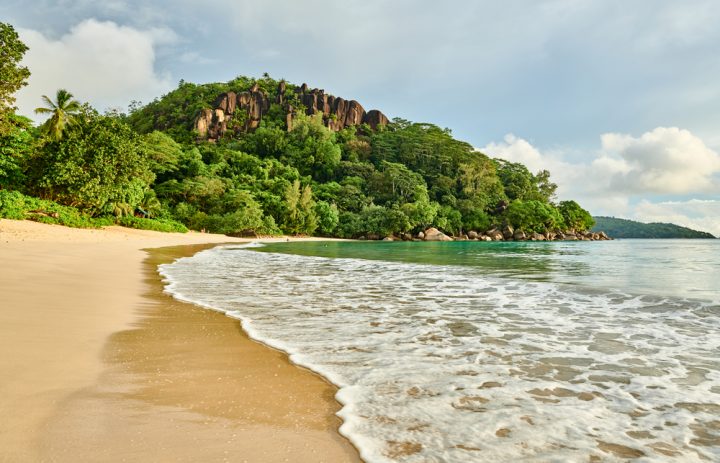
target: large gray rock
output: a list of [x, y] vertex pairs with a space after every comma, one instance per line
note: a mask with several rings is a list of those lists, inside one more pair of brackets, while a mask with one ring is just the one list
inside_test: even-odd
[[513, 238], [514, 234], [514, 230], [512, 226], [508, 225], [505, 225], [502, 229], [503, 238], [508, 240]]
[[381, 112], [373, 109], [367, 112], [364, 117], [362, 122], [368, 124], [373, 130], [377, 130], [378, 126], [387, 125], [389, 122], [388, 118]]
[[478, 234], [476, 231], [469, 231], [467, 234], [468, 238], [471, 239], [477, 239], [479, 235]]
[[[209, 111], [213, 112], [222, 111], [224, 117], [208, 116], [204, 109], [194, 123], [200, 139], [207, 139], [212, 142], [223, 136], [227, 129], [227, 121], [237, 112], [245, 113], [245, 127], [235, 127], [235, 130], [248, 132], [256, 129], [269, 110], [271, 102], [266, 93], [261, 90], [258, 84], [254, 84], [249, 90], [237, 93], [229, 92], [220, 94]], [[294, 90], [299, 100], [305, 108], [308, 115], [321, 114], [325, 126], [334, 131], [338, 131], [350, 126], [368, 125], [375, 131], [379, 126], [389, 124], [389, 119], [377, 109], [366, 112], [360, 103], [354, 100], [347, 100], [327, 94], [323, 89], [309, 89], [306, 83]], [[282, 81], [278, 83], [277, 96], [274, 101], [282, 106], [286, 113], [286, 123], [288, 131], [292, 130], [295, 111], [286, 98], [286, 83]]]
[[502, 232], [496, 228], [493, 228], [487, 231], [486, 231], [485, 235], [491, 238], [492, 241], [501, 241], [505, 238]]
[[424, 231], [424, 241], [453, 241], [453, 239], [435, 228], [430, 228]]
[[527, 238], [527, 236], [524, 231], [520, 230], [515, 230], [513, 234], [513, 239], [516, 241], [525, 241]]

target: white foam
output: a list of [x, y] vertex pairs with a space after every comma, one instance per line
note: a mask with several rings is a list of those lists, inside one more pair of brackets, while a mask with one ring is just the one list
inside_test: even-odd
[[[720, 340], [717, 307], [708, 302], [591, 292], [550, 283], [528, 282], [488, 277], [471, 268], [312, 257], [254, 252], [236, 246], [211, 249], [159, 268], [168, 283], [166, 290], [177, 298], [238, 317], [251, 337], [289, 353], [292, 360], [321, 374], [340, 387], [337, 398], [343, 406], [341, 432], [354, 442], [367, 462], [587, 461], [591, 454], [612, 461], [613, 455], [599, 448], [603, 441], [644, 452], [640, 461], [696, 461], [720, 459], [720, 450], [697, 437], [711, 431], [709, 422], [720, 419]], [[656, 449], [679, 452], [673, 458]]]

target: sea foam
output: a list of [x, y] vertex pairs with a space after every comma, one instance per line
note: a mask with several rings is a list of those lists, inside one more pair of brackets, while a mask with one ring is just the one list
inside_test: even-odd
[[292, 361], [318, 372], [339, 387], [341, 432], [358, 447], [365, 462], [587, 461], [592, 455], [607, 461], [637, 458], [641, 461], [720, 461], [720, 375], [719, 307], [716, 302], [648, 296], [489, 276], [477, 268], [261, 253], [235, 245], [211, 249], [160, 267], [170, 293], [177, 298], [238, 317], [251, 337], [288, 353]]

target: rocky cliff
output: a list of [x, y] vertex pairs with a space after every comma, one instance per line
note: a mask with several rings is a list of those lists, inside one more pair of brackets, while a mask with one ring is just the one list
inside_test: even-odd
[[[348, 100], [325, 93], [322, 89], [308, 89], [307, 83], [295, 88], [292, 94], [287, 94], [287, 85], [282, 80], [278, 85], [276, 96], [272, 99], [255, 84], [249, 91], [221, 93], [217, 98], [212, 108], [203, 109], [195, 121], [194, 127], [198, 134], [199, 138], [213, 141], [223, 136], [229, 129], [246, 132], [256, 129], [267, 114], [273, 102], [279, 104], [285, 112], [287, 129], [291, 131], [293, 119], [299, 111], [303, 111], [308, 115], [322, 114], [323, 123], [331, 130], [338, 131], [346, 127], [367, 124], [374, 130], [379, 126], [389, 123], [387, 116], [377, 110], [366, 111], [360, 103], [354, 100]], [[290, 102], [297, 102], [297, 108]], [[233, 126], [228, 125], [233, 120]]]

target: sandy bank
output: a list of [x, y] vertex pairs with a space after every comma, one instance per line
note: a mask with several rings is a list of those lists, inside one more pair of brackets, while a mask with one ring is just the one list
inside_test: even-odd
[[238, 241], [219, 234], [166, 234], [113, 227], [102, 230], [80, 230], [34, 223], [0, 220], [0, 417], [0, 461], [345, 461], [358, 461], [353, 448], [336, 433], [334, 389], [317, 376], [290, 364], [284, 355], [246, 339], [235, 320], [172, 300], [163, 293], [153, 268], [157, 263], [198, 249], [186, 249], [156, 251], [148, 263], [146, 248]]

